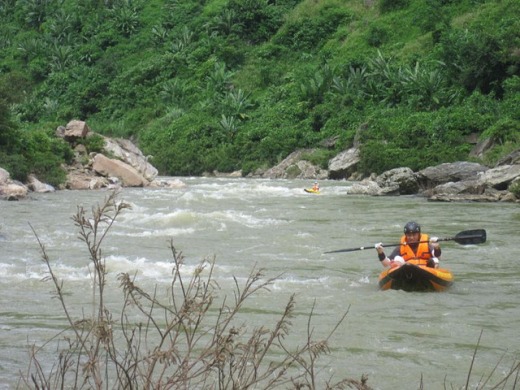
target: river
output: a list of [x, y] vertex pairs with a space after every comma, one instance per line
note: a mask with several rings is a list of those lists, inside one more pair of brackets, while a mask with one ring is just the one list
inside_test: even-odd
[[[331, 340], [331, 352], [319, 360], [324, 374], [359, 379], [364, 373], [373, 389], [418, 389], [422, 381], [426, 389], [464, 388], [477, 342], [482, 335], [470, 379], [470, 388], [475, 388], [481, 378], [491, 377], [489, 383], [497, 383], [520, 357], [520, 277], [518, 233], [520, 229], [520, 209], [517, 203], [437, 203], [416, 196], [370, 197], [347, 195], [351, 183], [344, 181], [321, 181], [321, 195], [306, 194], [303, 189], [313, 183], [299, 180], [274, 180], [185, 177], [186, 187], [181, 189], [124, 188], [118, 198], [132, 205], [132, 209], [124, 211], [107, 237], [104, 248], [111, 294], [119, 294], [117, 276], [121, 272], [135, 273], [139, 282], [146, 286], [169, 286], [171, 271], [170, 239], [186, 258], [186, 267], [193, 267], [203, 259], [216, 257], [215, 277], [224, 288], [231, 286], [234, 277], [243, 281], [255, 266], [265, 269], [266, 278], [279, 276], [269, 291], [250, 298], [248, 316], [250, 323], [274, 326], [290, 296], [295, 293], [298, 315], [292, 320], [294, 335], [305, 335], [309, 311], [315, 301], [313, 324], [317, 338], [326, 336], [347, 309], [348, 315]], [[52, 284], [43, 280], [47, 274], [32, 227], [45, 246], [55, 271], [63, 281], [71, 304], [88, 306], [90, 285], [89, 257], [71, 218], [80, 204], [88, 211], [106, 198], [108, 191], [62, 191], [46, 194], [31, 194], [28, 199], [16, 202], [0, 202], [0, 286], [0, 389], [14, 388], [20, 371], [26, 371], [30, 344], [40, 345], [58, 332], [64, 322], [58, 300], [52, 298]], [[451, 289], [442, 293], [412, 293], [377, 290], [377, 276], [382, 269], [373, 246], [377, 242], [398, 242], [404, 224], [410, 220], [418, 220], [425, 232], [437, 237], [452, 237], [465, 229], [487, 229], [487, 243], [464, 247], [452, 241], [443, 242], [442, 266], [452, 270], [456, 281]], [[323, 252], [337, 249], [366, 246], [368, 250], [330, 254]]]

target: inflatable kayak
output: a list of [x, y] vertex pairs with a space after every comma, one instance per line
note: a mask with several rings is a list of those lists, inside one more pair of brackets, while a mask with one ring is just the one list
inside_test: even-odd
[[379, 276], [378, 284], [381, 290], [387, 290], [391, 289], [398, 290], [403, 290], [409, 292], [424, 291], [422, 292], [435, 291], [443, 291], [449, 288], [453, 283], [454, 278], [450, 270], [439, 268], [433, 268], [421, 265], [418, 265], [408, 262], [398, 267], [386, 269]]
[[311, 188], [308, 188], [304, 189], [305, 192], [315, 194], [320, 194], [320, 190], [315, 190]]

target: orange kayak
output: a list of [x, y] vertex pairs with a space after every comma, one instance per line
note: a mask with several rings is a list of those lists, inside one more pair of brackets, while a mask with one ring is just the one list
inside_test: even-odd
[[407, 292], [421, 291], [425, 292], [432, 291], [444, 291], [452, 285], [454, 278], [450, 270], [439, 268], [433, 268], [421, 265], [418, 265], [408, 262], [398, 267], [386, 269], [379, 275], [378, 285], [381, 290], [387, 290], [391, 289], [409, 291]]

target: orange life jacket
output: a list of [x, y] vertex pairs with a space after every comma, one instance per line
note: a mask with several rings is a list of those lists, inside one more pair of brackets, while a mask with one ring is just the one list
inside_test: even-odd
[[420, 265], [427, 265], [428, 261], [432, 256], [430, 252], [429, 245], [429, 236], [426, 234], [421, 234], [418, 246], [415, 253], [409, 245], [405, 245], [406, 241], [406, 237], [404, 234], [401, 238], [400, 255], [405, 261], [414, 260], [419, 260], [417, 263]]

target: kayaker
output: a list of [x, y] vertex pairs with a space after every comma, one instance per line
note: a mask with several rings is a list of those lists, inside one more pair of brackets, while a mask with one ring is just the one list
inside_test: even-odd
[[421, 227], [417, 222], [411, 221], [404, 226], [404, 234], [401, 238], [401, 244], [395, 248], [389, 256], [385, 256], [384, 248], [382, 243], [375, 244], [379, 259], [384, 267], [393, 267], [401, 265], [405, 262], [412, 259], [417, 259], [424, 260], [424, 264], [433, 268], [437, 268], [441, 254], [441, 250], [437, 237], [433, 237], [429, 238], [428, 234], [421, 233]]
[[318, 192], [319, 190], [319, 186], [318, 181], [315, 181], [313, 186], [312, 189], [313, 191]]

